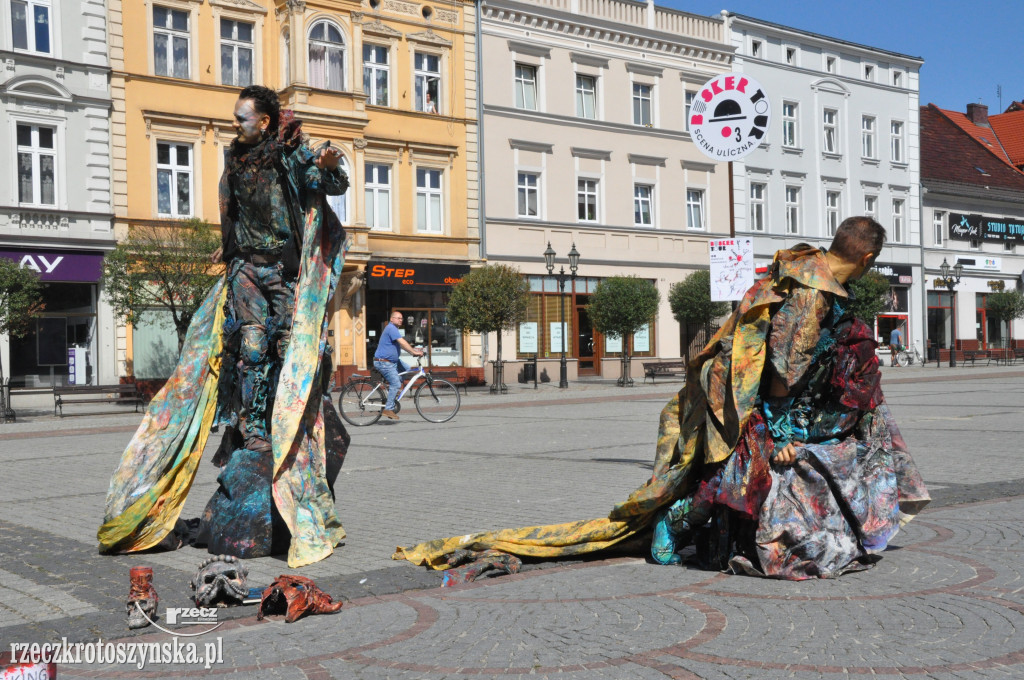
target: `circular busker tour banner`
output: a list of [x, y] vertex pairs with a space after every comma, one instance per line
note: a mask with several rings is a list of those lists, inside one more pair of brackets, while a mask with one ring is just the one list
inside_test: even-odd
[[737, 160], [751, 153], [764, 139], [770, 123], [771, 109], [769, 100], [759, 83], [748, 75], [736, 73], [729, 73], [715, 76], [703, 86], [691, 107], [689, 125], [691, 135], [698, 148], [708, 157], [717, 161]]

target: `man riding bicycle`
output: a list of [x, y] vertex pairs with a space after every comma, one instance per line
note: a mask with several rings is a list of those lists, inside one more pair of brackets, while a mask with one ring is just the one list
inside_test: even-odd
[[374, 356], [374, 367], [385, 379], [389, 385], [387, 401], [381, 415], [393, 420], [398, 420], [399, 416], [394, 412], [396, 398], [401, 390], [402, 381], [398, 374], [408, 369], [401, 363], [399, 356], [400, 348], [416, 356], [423, 356], [424, 352], [411, 346], [404, 338], [400, 329], [404, 316], [401, 311], [393, 311], [389, 323], [384, 330]]

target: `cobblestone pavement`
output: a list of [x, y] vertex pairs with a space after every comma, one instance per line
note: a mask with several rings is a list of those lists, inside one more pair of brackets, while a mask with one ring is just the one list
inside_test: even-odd
[[[1010, 368], [886, 369], [885, 394], [936, 501], [905, 529], [875, 569], [829, 581], [790, 583], [652, 565], [637, 555], [530, 565], [522, 574], [441, 590], [439, 574], [388, 559], [395, 546], [472, 531], [602, 516], [650, 473], [658, 411], [678, 382], [620, 390], [601, 383], [574, 383], [569, 390], [512, 388], [507, 396], [471, 392], [455, 421], [433, 426], [407, 410], [399, 422], [352, 429], [352, 447], [337, 485], [339, 511], [350, 538], [329, 559], [299, 571], [347, 603], [339, 614], [296, 622], [255, 622], [253, 607], [222, 610], [223, 626], [197, 639], [201, 646], [218, 639], [224, 662], [208, 671], [196, 665], [147, 666], [63, 665], [58, 677], [184, 677], [228, 672], [254, 678], [478, 678], [482, 677], [637, 678], [1007, 678], [1024, 677], [1024, 475], [1019, 462], [1024, 421], [1024, 372]], [[0, 456], [4, 479], [0, 515], [0, 651], [14, 642], [121, 640], [166, 643], [170, 635], [144, 631], [129, 638], [123, 615], [129, 565], [152, 565], [162, 606], [189, 606], [187, 582], [205, 553], [190, 548], [172, 553], [109, 557], [97, 555], [94, 540], [110, 475], [139, 418], [133, 413], [56, 418], [26, 408], [17, 423], [0, 427]], [[183, 514], [197, 516], [215, 487], [216, 469], [204, 462]], [[254, 585], [291, 571], [279, 558], [248, 560]]]

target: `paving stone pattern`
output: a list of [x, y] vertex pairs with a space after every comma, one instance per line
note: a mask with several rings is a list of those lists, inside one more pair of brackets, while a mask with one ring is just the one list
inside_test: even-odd
[[[299, 571], [347, 603], [340, 613], [288, 623], [255, 620], [253, 607], [222, 610], [223, 625], [199, 640], [220, 638], [225, 662], [208, 671], [199, 666], [60, 666], [59, 678], [188, 677], [229, 673], [248, 678], [684, 678], [1024, 678], [1024, 472], [1020, 468], [1024, 373], [1010, 370], [887, 369], [884, 387], [898, 422], [936, 501], [906, 528], [874, 569], [831, 580], [783, 582], [650, 564], [639, 555], [528, 564], [523, 573], [441, 590], [439, 574], [388, 559], [395, 546], [472, 531], [600, 516], [649, 475], [659, 409], [678, 383], [625, 390], [575, 383], [570, 391], [514, 389], [506, 398], [471, 392], [456, 420], [438, 427], [406, 412], [401, 421], [352, 430], [352, 449], [337, 485], [339, 513], [350, 536], [331, 558]], [[96, 553], [95, 536], [110, 475], [137, 419], [121, 414], [59, 420], [39, 415], [0, 429], [0, 461], [6, 473], [0, 507], [0, 651], [13, 642], [111, 640], [165, 643], [171, 636], [144, 630], [130, 637], [123, 614], [130, 565], [152, 565], [162, 608], [188, 605], [188, 580], [205, 554], [192, 548], [171, 553], [108, 557]], [[198, 515], [215, 486], [216, 469], [204, 462], [183, 515]], [[280, 558], [248, 560], [254, 585], [290, 571]]]

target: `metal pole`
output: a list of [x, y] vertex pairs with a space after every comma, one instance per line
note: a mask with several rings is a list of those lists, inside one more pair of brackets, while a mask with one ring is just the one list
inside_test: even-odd
[[952, 309], [952, 335], [950, 351], [949, 367], [956, 367], [955, 349], [956, 337], [956, 321], [957, 307], [955, 291], [955, 285], [951, 283], [948, 286], [951, 293]]
[[567, 331], [565, 321], [564, 289], [565, 279], [564, 267], [561, 267], [558, 279], [559, 283], [560, 291], [561, 323], [561, 350], [560, 377], [559, 388], [568, 388], [567, 371], [566, 349]]

